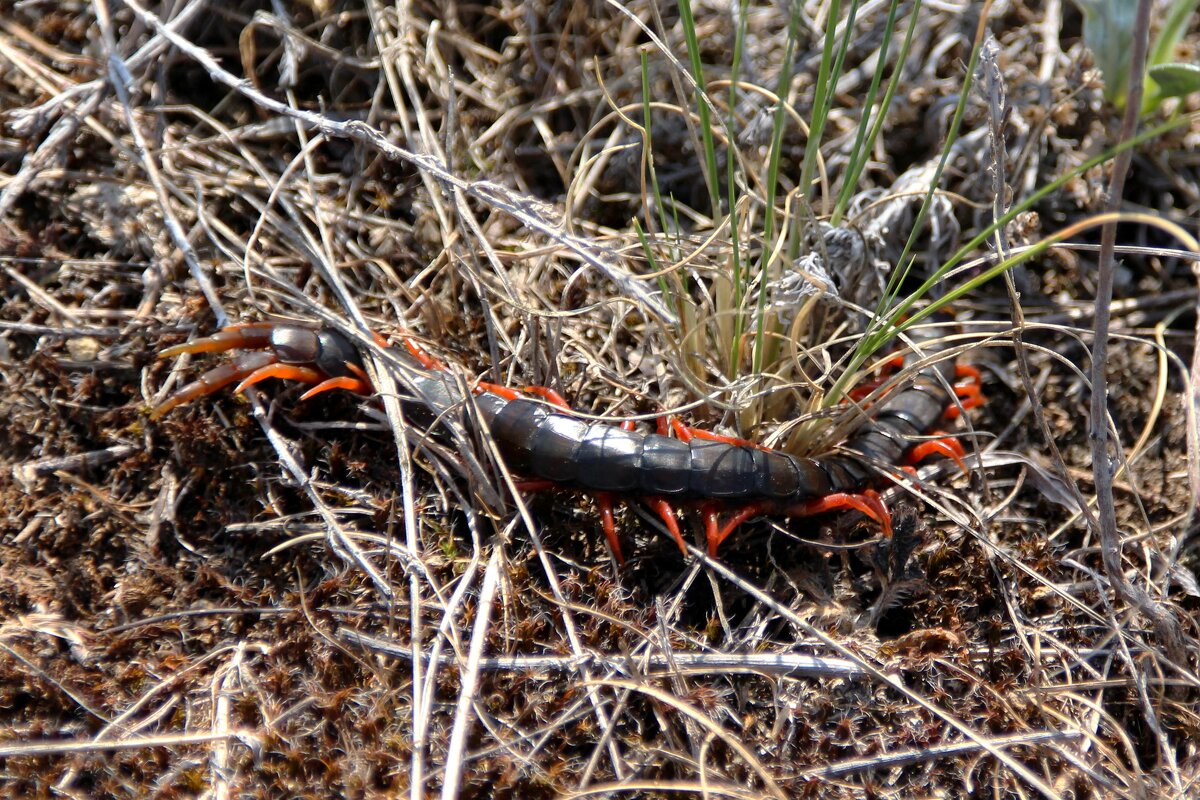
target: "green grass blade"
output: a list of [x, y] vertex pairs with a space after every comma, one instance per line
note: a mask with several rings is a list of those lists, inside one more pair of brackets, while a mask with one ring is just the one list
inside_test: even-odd
[[900, 0], [892, 0], [886, 22], [876, 68], [863, 105], [864, 112], [861, 119], [837, 201], [829, 223], [835, 227], [839, 225], [849, 204], [856, 193], [859, 180], [882, 127], [912, 42], [922, 0], [916, 0], [909, 16], [910, 24], [879, 109], [872, 119], [872, 113], [887, 62], [887, 58], [900, 6]]
[[811, 198], [812, 184], [828, 109], [834, 89], [831, 78], [836, 40], [836, 28], [841, 6], [840, 0], [830, 0], [824, 44], [815, 87], [812, 118], [801, 171], [801, 195], [807, 200]]
[[[734, 321], [734, 329], [729, 348], [727, 376], [731, 378], [735, 375], [741, 358], [741, 347], [742, 335], [745, 325], [743, 304], [746, 290], [747, 278], [743, 266], [741, 255], [740, 228], [738, 216], [736, 169], [736, 160], [730, 146], [726, 167], [727, 206], [729, 215], [732, 253], [732, 270]], [[729, 94], [729, 111], [726, 125], [728, 142], [737, 141], [735, 136], [738, 102], [738, 82], [740, 77], [742, 56], [746, 30], [749, 0], [741, 0], [738, 7], [738, 22], [734, 43]]]
[[[788, 90], [790, 85], [800, 22], [799, 8], [794, 7], [790, 21], [783, 62], [776, 88], [777, 104], [775, 111], [771, 144], [765, 181], [766, 190], [763, 243], [759, 269], [759, 287], [767, 286], [766, 274], [770, 266], [769, 261], [773, 252], [777, 221], [775, 204], [778, 185], [784, 125], [787, 117], [785, 107]], [[765, 335], [765, 319], [766, 291], [761, 287], [757, 303], [757, 325], [754, 344], [753, 369], [755, 373], [761, 372], [763, 361], [763, 351]]]
[[694, 80], [698, 88], [697, 105], [700, 121], [706, 169], [705, 177], [712, 207], [711, 213], [714, 221], [721, 215], [714, 141], [711, 122], [711, 114], [705, 91], [705, 83], [703, 67], [700, 60], [700, 51], [693, 13], [690, 0], [679, 0], [680, 16], [688, 48], [689, 58]]
[[[666, 212], [658, 180], [653, 148], [652, 127], [652, 112], [650, 99], [649, 72], [647, 53], [643, 50], [640, 55], [640, 59], [643, 111], [643, 124], [645, 136], [646, 160], [653, 194], [659, 219], [660, 229], [664, 235], [669, 229], [667, 225]], [[647, 227], [651, 220], [646, 219]]]
[[903, 250], [897, 262], [897, 269], [893, 271], [877, 309], [877, 317], [882, 317], [885, 309], [892, 304], [915, 259], [911, 254], [929, 213], [954, 143], [957, 139], [968, 101], [984, 39], [981, 35], [974, 43], [953, 118], [947, 132], [946, 142], [928, 190], [923, 200]]

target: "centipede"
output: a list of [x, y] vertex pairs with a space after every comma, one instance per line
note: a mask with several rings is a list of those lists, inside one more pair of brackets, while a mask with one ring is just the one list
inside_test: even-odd
[[[615, 423], [585, 418], [573, 412], [560, 394], [544, 386], [517, 389], [481, 381], [473, 385], [474, 421], [489, 431], [506, 466], [529, 489], [560, 487], [594, 495], [606, 539], [617, 562], [625, 563], [613, 513], [616, 501], [641, 502], [657, 514], [686, 559], [689, 553], [676, 510], [681, 504], [700, 505], [708, 554], [715, 557], [720, 546], [743, 522], [758, 516], [803, 517], [845, 509], [857, 510], [880, 525], [883, 535], [891, 536], [891, 517], [878, 491], [884, 469], [907, 469], [933, 455], [953, 459], [965, 472], [965, 450], [958, 438], [940, 431], [943, 424], [983, 402], [980, 371], [953, 358], [937, 358], [941, 338], [930, 328], [914, 328], [910, 334], [911, 352], [892, 360], [899, 365], [921, 352], [921, 366], [862, 412], [863, 422], [844, 442], [822, 454], [804, 457], [682, 424], [675, 416], [660, 416], [654, 431], [638, 430], [632, 422]], [[349, 338], [333, 328], [268, 322], [249, 322], [228, 326], [212, 335], [161, 350], [160, 359], [200, 353], [230, 353], [229, 360], [199, 375], [150, 410], [155, 420], [177, 408], [236, 383], [235, 393], [273, 377], [312, 385], [300, 400], [334, 389], [365, 395], [375, 393], [359, 350]], [[435, 416], [452, 413], [464, 403], [461, 384], [445, 366], [406, 336], [402, 348], [379, 341], [391, 357], [410, 367], [407, 380], [419, 403]]]

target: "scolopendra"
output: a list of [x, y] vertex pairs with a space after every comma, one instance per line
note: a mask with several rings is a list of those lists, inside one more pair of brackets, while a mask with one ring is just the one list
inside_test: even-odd
[[[981, 402], [979, 371], [943, 358], [919, 369], [904, 388], [892, 391], [872, 406], [863, 425], [839, 449], [810, 459], [683, 426], [674, 420], [661, 419], [656, 434], [634, 430], [632, 424], [616, 425], [575, 417], [557, 392], [532, 386], [523, 393], [490, 383], [477, 383], [474, 398], [478, 419], [491, 433], [506, 464], [513, 472], [545, 484], [595, 493], [605, 533], [617, 561], [623, 562], [611, 509], [616, 496], [641, 497], [660, 517], [686, 557], [687, 548], [671, 503], [678, 501], [701, 501], [709, 555], [746, 519], [767, 513], [796, 518], [848, 507], [864, 512], [890, 534], [890, 515], [873, 487], [878, 482], [878, 467], [911, 464], [936, 453], [962, 462], [963, 448], [954, 437], [930, 438], [939, 422]], [[332, 329], [269, 323], [244, 323], [222, 329], [215, 335], [162, 350], [161, 359], [183, 354], [240, 350], [263, 351], [241, 353], [175, 392], [150, 412], [154, 419], [177, 407], [239, 381], [236, 392], [270, 377], [315, 384], [301, 399], [334, 388], [365, 394], [373, 393], [358, 350], [347, 337]], [[439, 416], [462, 404], [457, 383], [443, 365], [406, 339], [407, 349], [389, 348], [390, 354], [416, 369], [409, 381], [422, 403]], [[937, 350], [932, 334], [914, 329], [911, 339], [929, 355]], [[722, 508], [737, 509], [723, 525], [717, 516]]]

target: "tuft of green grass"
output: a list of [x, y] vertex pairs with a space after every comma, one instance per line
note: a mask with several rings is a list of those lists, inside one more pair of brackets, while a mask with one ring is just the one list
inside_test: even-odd
[[[673, 281], [670, 295], [682, 318], [704, 319], [703, 341], [707, 372], [691, 376], [696, 386], [717, 378], [732, 383], [741, 375], [771, 373], [779, 383], [801, 380], [789, 348], [782, 346], [795, 331], [804, 329], [813, 304], [805, 303], [796, 313], [783, 316], [767, 307], [771, 288], [807, 250], [810, 231], [817, 218], [813, 204], [825, 210], [835, 225], [843, 221], [897, 87], [903, 61], [911, 46], [921, 4], [919, 0], [905, 16], [899, 0], [888, 4], [884, 38], [839, 186], [833, 192], [822, 164], [821, 148], [835, 104], [835, 88], [843, 75], [861, 6], [860, 0], [835, 1], [826, 9], [818, 73], [812, 86], [811, 115], [806, 121], [795, 109], [795, 66], [805, 23], [800, 4], [791, 4], [786, 35], [772, 87], [745, 84], [742, 73], [749, 3], [742, 0], [738, 6], [724, 114], [713, 114], [714, 100], [699, 53], [699, 37], [689, 1], [681, 0], [680, 23], [688, 49], [687, 69], [696, 92], [686, 101], [694, 105], [700, 128], [699, 140], [707, 192], [712, 209], [709, 224], [714, 231], [729, 227], [720, 258], [726, 268], [714, 277], [712, 290], [700, 299]], [[739, 115], [741, 99], [755, 95], [770, 99], [770, 136], [764, 152], [735, 152], [734, 147], [748, 122]], [[650, 157], [650, 183], [660, 220], [652, 222], [649, 210], [638, 233], [643, 252], [656, 273], [664, 261], [680, 258], [680, 252], [653, 254], [657, 242], [645, 232], [655, 223], [665, 232], [664, 204]], [[651, 147], [649, 67], [643, 64], [642, 75], [644, 141]], [[906, 19], [909, 27], [893, 64], [890, 45], [899, 24]], [[804, 137], [803, 154], [795, 164], [788, 160], [795, 151], [793, 130]], [[744, 424], [752, 424], [760, 417], [757, 409], [742, 415]], [[688, 341], [694, 331], [680, 330], [676, 341]], [[715, 126], [722, 125], [720, 151]], [[721, 158], [725, 158], [723, 176], [718, 172]]]
[[[749, 373], [756, 380], [813, 383], [797, 371], [795, 348], [782, 346], [807, 327], [814, 304], [804, 302], [785, 319], [767, 307], [770, 286], [804, 253], [804, 237], [818, 217], [813, 208], [827, 208], [830, 225], [842, 225], [898, 86], [901, 69], [910, 50], [922, 5], [919, 1], [903, 16], [900, 2], [889, 3], [880, 51], [846, 161], [835, 190], [829, 190], [821, 166], [821, 145], [834, 104], [834, 88], [842, 75], [860, 5], [833, 0], [827, 8], [818, 72], [812, 88], [811, 117], [804, 121], [793, 107], [793, 69], [802, 30], [800, 6], [792, 4], [788, 29], [773, 88], [753, 87], [755, 93], [772, 99], [771, 132], [765, 155], [731, 152], [741, 133], [738, 102], [749, 93], [740, 73], [746, 33], [747, 0], [739, 3], [725, 114], [713, 115], [690, 2], [681, 0], [680, 19], [688, 49], [690, 76], [697, 90], [693, 99], [700, 124], [704, 174], [712, 209], [711, 228], [729, 227], [724, 272], [714, 276], [715, 288], [699, 305], [691, 292], [677, 282], [672, 296], [683, 317], [707, 322], [703, 331], [682, 330], [676, 341], [689, 341], [698, 332], [707, 343], [702, 361], [711, 365], [707, 374], [692, 374], [692, 385], [705, 385], [718, 375], [730, 383]], [[981, 21], [964, 74], [963, 84], [939, 159], [901, 255], [864, 333], [827, 392], [813, 386], [823, 408], [839, 403], [867, 364], [899, 333], [1061, 240], [1055, 237], [1001, 261], [956, 285], [946, 285], [946, 278], [997, 231], [1052, 192], [1126, 148], [1134, 147], [1184, 122], [1176, 120], [1154, 128], [1082, 164], [1013, 206], [937, 268], [917, 289], [902, 297], [900, 293], [915, 263], [914, 249], [925, 227], [971, 96], [971, 86], [987, 29]], [[806, 137], [797, 183], [788, 184], [789, 123], [794, 123]], [[758, 391], [740, 417], [745, 428], [761, 420], [764, 392]], [[638, 235], [645, 256], [657, 272], [663, 268], [652, 241], [639, 226]], [[1164, 29], [1155, 52], [1168, 53], [1179, 37]], [[1200, 0], [1181, 0], [1172, 7], [1176, 29], [1184, 9], [1193, 9]], [[888, 57], [899, 26], [908, 23], [894, 65]], [[654, 195], [663, 231], [667, 231], [663, 198], [655, 185]], [[717, 182], [720, 157], [725, 157], [724, 192]], [[714, 125], [721, 125], [726, 152], [720, 154]], [[648, 68], [643, 64], [643, 97], [649, 97]], [[644, 120], [649, 148], [651, 122], [647, 104]], [[677, 249], [669, 255], [673, 262], [684, 255]]]

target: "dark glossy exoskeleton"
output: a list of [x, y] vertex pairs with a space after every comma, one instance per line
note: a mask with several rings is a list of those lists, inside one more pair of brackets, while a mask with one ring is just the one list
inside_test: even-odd
[[[877, 479], [877, 465], [902, 465], [905, 460], [936, 453], [958, 458], [963, 450], [953, 438], [930, 442], [928, 437], [954, 403], [954, 381], [965, 371], [948, 358], [920, 369], [905, 388], [893, 391], [873, 406], [865, 423], [836, 451], [809, 459], [733, 441], [716, 441], [687, 434], [680, 438], [583, 420], [567, 411], [501, 387], [483, 384], [474, 397], [479, 420], [490, 430], [508, 467], [520, 475], [592, 493], [609, 503], [608, 492], [652, 499], [686, 555], [686, 547], [666, 500], [718, 501], [741, 510], [721, 529], [711, 504], [705, 513], [710, 553], [739, 523], [756, 514], [770, 512], [798, 516], [847, 507], [860, 509], [890, 530], [886, 509], [870, 489]], [[226, 328], [214, 336], [164, 350], [161, 355], [261, 348], [267, 352], [240, 354], [173, 394], [151, 412], [155, 418], [184, 403], [240, 380], [237, 391], [266, 378], [276, 377], [316, 384], [304, 397], [335, 387], [368, 394], [372, 389], [356, 347], [337, 331], [266, 323], [254, 323]], [[455, 384], [440, 364], [409, 343], [407, 351], [391, 347], [391, 354], [415, 369], [408, 381], [423, 404], [438, 416], [452, 411], [462, 403]], [[966, 370], [977, 382], [961, 393], [966, 407], [979, 403], [978, 372]], [[917, 331], [912, 338], [929, 353], [934, 349], [931, 335]], [[620, 558], [609, 505], [605, 519], [606, 532]]]

